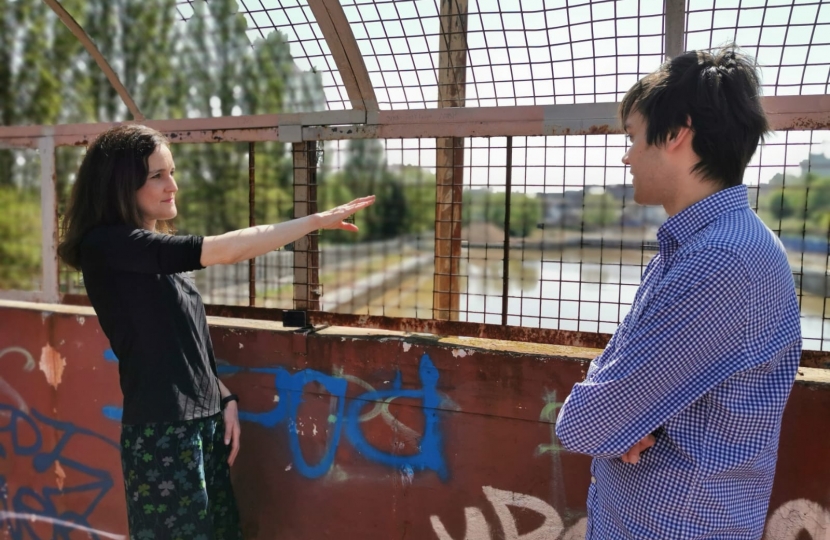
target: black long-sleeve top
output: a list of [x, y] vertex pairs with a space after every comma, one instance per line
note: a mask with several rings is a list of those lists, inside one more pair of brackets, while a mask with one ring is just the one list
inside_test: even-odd
[[164, 235], [124, 225], [98, 227], [87, 233], [81, 244], [81, 267], [88, 296], [119, 363], [120, 383], [124, 399], [122, 423], [137, 424], [197, 419], [218, 413], [220, 398], [214, 355], [202, 300], [192, 279], [185, 272], [203, 268], [200, 264], [202, 237]]

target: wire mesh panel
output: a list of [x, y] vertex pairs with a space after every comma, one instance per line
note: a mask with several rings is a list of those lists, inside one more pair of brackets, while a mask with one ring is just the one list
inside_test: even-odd
[[360, 229], [357, 234], [339, 231], [322, 231], [320, 238], [320, 282], [322, 286], [321, 310], [331, 312], [408, 317], [432, 318], [432, 297], [435, 203], [435, 141], [431, 139], [404, 139], [400, 140], [357, 140], [326, 143], [324, 155], [318, 180], [318, 208], [325, 209], [363, 195], [376, 194], [375, 205], [355, 215], [355, 223]]
[[0, 149], [0, 289], [24, 291], [36, 291], [41, 289], [42, 278], [41, 273], [42, 261], [40, 167], [40, 156], [36, 150], [18, 150]]
[[[174, 222], [179, 234], [215, 235], [246, 227], [251, 223], [251, 186], [254, 185], [254, 222], [260, 224], [280, 222], [290, 218], [292, 209], [291, 175], [291, 156], [282, 143], [259, 143], [254, 146], [255, 156], [254, 171], [250, 166], [250, 145], [246, 143], [214, 143], [210, 144], [176, 144], [172, 149], [177, 171], [176, 177], [179, 188], [177, 195], [178, 216]], [[247, 261], [231, 265], [215, 265], [195, 274], [196, 282], [205, 303], [229, 305], [250, 305], [251, 277], [255, 282], [256, 306], [290, 308], [293, 293], [292, 254], [284, 250], [279, 250], [260, 257], [256, 260], [255, 275], [251, 275]]]
[[745, 52], [756, 57], [761, 68], [764, 94], [772, 95], [826, 94], [830, 71], [830, 4], [817, 0], [783, 1], [757, 0], [687, 0], [686, 49], [706, 49], [733, 42], [742, 47]]
[[449, 40], [453, 32], [466, 33], [466, 88], [467, 106], [531, 105], [607, 101], [616, 101], [638, 78], [658, 67], [663, 58], [663, 19], [661, 2], [609, 1], [554, 3], [535, 0], [518, 2], [471, 0], [450, 0], [454, 11], [466, 12], [461, 29], [441, 31], [441, 2], [434, 0], [415, 1], [379, 0], [372, 2], [343, 0], [344, 10], [363, 54], [381, 108], [399, 109], [436, 107], [438, 103], [438, 56], [441, 39]]
[[663, 60], [663, 25], [662, 2], [638, 1], [546, 2], [539, 0], [512, 2], [492, 2], [485, 0], [471, 0], [469, 11], [469, 61], [467, 98], [469, 106], [536, 105], [615, 101], [638, 79], [657, 68]]
[[[346, 90], [329, 48], [306, 0], [233, 0], [233, 13], [238, 13], [248, 25], [243, 29], [253, 47], [269, 51], [274, 48], [270, 42], [288, 44], [290, 56], [288, 64], [281, 75], [286, 85], [286, 101], [284, 110], [291, 112], [330, 110], [341, 110], [351, 108]], [[204, 11], [204, 0], [177, 1], [178, 12], [182, 20], [189, 21], [200, 9]]]
[[774, 232], [779, 235], [786, 249], [797, 288], [801, 310], [804, 349], [830, 350], [830, 313], [827, 308], [830, 295], [830, 273], [828, 265], [828, 247], [830, 243], [830, 150], [830, 131], [792, 131], [773, 134], [754, 157], [745, 174], [744, 183], [750, 186], [751, 200], [759, 215]]
[[[79, 167], [86, 151], [86, 147], [68, 147], [64, 146], [55, 148], [56, 170], [56, 189], [58, 220], [60, 236], [62, 239], [66, 229], [66, 209], [71, 197], [71, 193]], [[81, 272], [74, 269], [59, 260], [59, 292], [64, 294], [81, 295], [86, 295]]]
[[619, 135], [528, 137], [472, 139], [465, 161], [464, 225], [465, 237], [462, 272], [466, 277], [466, 289], [460, 305], [459, 320], [591, 332], [612, 333], [629, 309], [643, 269], [653, 255], [657, 228], [666, 217], [662, 210], [646, 209], [633, 204], [631, 185], [625, 185], [626, 173], [620, 159], [625, 150], [625, 139]]

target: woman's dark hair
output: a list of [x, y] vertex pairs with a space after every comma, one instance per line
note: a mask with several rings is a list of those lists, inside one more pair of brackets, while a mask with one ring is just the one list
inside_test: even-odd
[[724, 188], [740, 185], [746, 168], [760, 141], [770, 129], [760, 101], [760, 79], [754, 60], [740, 53], [735, 45], [730, 45], [712, 53], [701, 51], [686, 52], [664, 63], [658, 70], [643, 78], [626, 93], [620, 105], [620, 116], [623, 123], [634, 110], [642, 115], [647, 125], [646, 143], [661, 145], [681, 127], [690, 126], [694, 134], [692, 144], [693, 149], [700, 159], [692, 171]]
[[[98, 136], [88, 149], [77, 174], [64, 220], [65, 234], [58, 248], [58, 254], [67, 264], [75, 268], [80, 268], [80, 245], [86, 233], [96, 226], [105, 225], [124, 224], [143, 228], [143, 221], [137, 203], [136, 192], [145, 184], [148, 173], [148, 157], [161, 145], [166, 145], [170, 143], [159, 131], [140, 125], [121, 125], [110, 129]], [[160, 223], [159, 229], [166, 232], [168, 224]]]

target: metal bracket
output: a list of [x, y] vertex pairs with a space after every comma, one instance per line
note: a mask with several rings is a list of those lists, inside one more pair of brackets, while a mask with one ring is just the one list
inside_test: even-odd
[[303, 125], [278, 125], [278, 140], [282, 142], [292, 143], [303, 142]]

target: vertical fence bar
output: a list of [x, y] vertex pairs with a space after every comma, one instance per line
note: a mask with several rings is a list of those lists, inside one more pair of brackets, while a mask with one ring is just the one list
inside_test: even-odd
[[504, 241], [503, 256], [503, 270], [502, 277], [503, 281], [502, 302], [502, 325], [507, 326], [508, 306], [509, 274], [510, 242], [511, 208], [512, 173], [512, 136], [508, 136], [506, 150], [506, 174], [505, 197]]
[[666, 60], [672, 58], [681, 54], [685, 47], [685, 16], [686, 0], [665, 0], [664, 5], [664, 52]]
[[[252, 227], [256, 225], [255, 209], [256, 205], [255, 190], [255, 162], [256, 142], [249, 142], [249, 226]], [[249, 306], [256, 306], [256, 259], [252, 257], [249, 261]]]
[[[440, 320], [457, 320], [460, 306], [461, 210], [463, 191], [464, 139], [459, 137], [437, 138], [436, 145], [436, 205], [435, 228], [435, 264], [433, 288], [433, 317]], [[440, 16], [438, 88], [439, 94], [438, 107], [461, 107], [465, 105], [467, 43], [467, 0], [441, 0]]]
[[56, 165], [55, 142], [53, 136], [46, 136], [39, 139], [38, 145], [41, 167], [41, 214], [42, 236], [42, 300], [49, 303], [56, 303], [60, 302], [59, 287], [59, 269], [57, 253], [58, 235], [58, 224], [56, 178]]
[[[318, 241], [319, 233], [316, 231], [294, 242], [294, 308], [300, 310], [319, 310], [321, 291], [319, 281], [319, 252]], [[293, 143], [292, 150], [294, 174], [294, 217], [299, 218], [315, 213], [317, 209], [316, 177], [317, 155], [317, 143], [313, 141]]]

